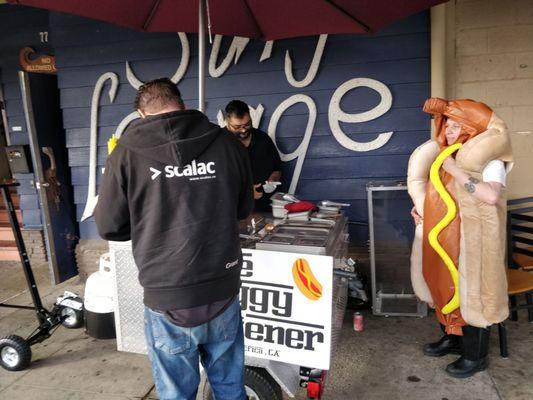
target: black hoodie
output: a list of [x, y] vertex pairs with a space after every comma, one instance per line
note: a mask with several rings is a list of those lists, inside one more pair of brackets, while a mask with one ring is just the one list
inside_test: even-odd
[[139, 280], [144, 289], [144, 304], [153, 309], [166, 310], [196, 307], [229, 298], [239, 291], [242, 256], [239, 240], [238, 220], [247, 217], [253, 206], [252, 177], [248, 158], [244, 148], [237, 139], [209, 121], [205, 115], [195, 110], [185, 110], [156, 115], [132, 123], [108, 159], [95, 213], [96, 222], [100, 235], [105, 239], [115, 241], [132, 241], [134, 259], [139, 269]]

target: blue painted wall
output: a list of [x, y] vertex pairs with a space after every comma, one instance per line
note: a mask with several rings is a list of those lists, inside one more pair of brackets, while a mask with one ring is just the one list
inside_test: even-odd
[[[398, 23], [375, 36], [339, 35], [328, 38], [317, 76], [309, 86], [300, 89], [292, 87], [285, 78], [284, 67], [285, 49], [291, 50], [295, 76], [300, 79], [306, 74], [316, 46], [317, 37], [276, 41], [271, 58], [259, 64], [264, 43], [250, 42], [236, 65], [232, 65], [221, 78], [207, 77], [207, 115], [215, 122], [217, 111], [233, 98], [240, 98], [255, 107], [260, 103], [265, 107], [260, 128], [266, 131], [272, 114], [281, 102], [295, 94], [304, 94], [311, 97], [317, 106], [318, 114], [296, 193], [303, 199], [318, 200], [326, 198], [352, 203], [347, 215], [354, 221], [367, 221], [366, 192], [367, 181], [405, 179], [408, 158], [413, 149], [429, 137], [429, 119], [420, 110], [430, 91], [429, 42], [429, 13], [421, 13]], [[99, 165], [104, 165], [106, 156], [105, 143], [122, 119], [131, 112], [135, 90], [127, 83], [125, 62], [129, 60], [138, 78], [144, 80], [173, 75], [179, 62], [181, 49], [177, 35], [140, 33], [77, 17], [51, 13], [49, 17], [49, 31], [57, 64], [61, 98], [78, 220], [83, 210], [87, 192], [89, 148], [90, 102], [96, 81], [104, 72], [115, 72], [120, 78], [120, 88], [112, 105], [105, 94], [107, 86], [102, 93], [99, 123]], [[342, 130], [355, 141], [372, 141], [380, 132], [395, 131], [390, 141], [379, 149], [368, 152], [353, 152], [341, 146], [331, 133], [328, 121], [328, 108], [332, 94], [343, 82], [358, 77], [376, 79], [387, 85], [393, 96], [392, 108], [384, 115], [372, 121], [357, 124], [341, 123]], [[277, 127], [277, 145], [285, 154], [293, 151], [301, 142], [308, 119], [307, 107], [301, 103], [286, 110]], [[187, 72], [179, 86], [189, 107], [197, 106], [197, 52], [196, 35], [189, 35], [191, 58]], [[368, 110], [379, 104], [379, 95], [373, 90], [363, 88], [347, 92], [340, 104], [345, 112], [354, 113]], [[18, 89], [10, 71], [2, 80], [8, 100], [9, 122], [23, 124]], [[94, 222], [89, 221], [80, 223], [81, 238], [97, 238]], [[352, 226], [351, 233], [355, 239], [366, 240], [369, 235], [365, 227]], [[33, 27], [25, 37], [17, 27], [17, 44], [34, 36], [40, 29]], [[284, 165], [285, 176], [290, 178], [295, 160]], [[223, 59], [230, 40], [226, 37], [218, 62]], [[46, 26], [46, 13], [34, 12], [44, 20], [36, 19]], [[0, 54], [4, 53], [4, 37], [0, 41]], [[7, 18], [0, 6], [0, 20]], [[25, 201], [34, 206], [29, 196]], [[17, 62], [10, 64], [9, 72]], [[0, 22], [0, 34], [4, 28]], [[12, 45], [8, 53], [15, 51]]]

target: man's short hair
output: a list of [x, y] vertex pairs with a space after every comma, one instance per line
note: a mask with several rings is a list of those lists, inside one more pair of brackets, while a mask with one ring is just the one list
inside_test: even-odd
[[164, 109], [170, 106], [178, 106], [179, 108], [183, 108], [183, 101], [181, 97], [181, 94], [176, 84], [172, 82], [169, 78], [160, 78], [145, 83], [139, 87], [134, 104], [135, 109], [141, 110], [144, 112], [154, 113]]
[[238, 100], [231, 100], [227, 105], [225, 109], [226, 118], [233, 117], [241, 118], [245, 116], [250, 114], [249, 108], [247, 104], [242, 101]]

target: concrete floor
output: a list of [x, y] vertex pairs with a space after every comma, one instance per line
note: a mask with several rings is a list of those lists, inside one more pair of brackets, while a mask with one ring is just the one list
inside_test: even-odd
[[[331, 400], [354, 399], [477, 400], [528, 400], [533, 399], [533, 324], [528, 324], [525, 312], [520, 313], [520, 322], [507, 321], [510, 359], [500, 359], [498, 351], [497, 332], [492, 332], [492, 338], [489, 370], [465, 380], [450, 379], [444, 372], [445, 365], [454, 360], [454, 355], [436, 359], [422, 356], [420, 349], [423, 343], [440, 337], [434, 318], [374, 317], [365, 312], [365, 332], [353, 332], [350, 317], [346, 317], [339, 348], [334, 358], [325, 398]], [[149, 363], [145, 356], [117, 352], [115, 340], [96, 340], [89, 337], [81, 330], [70, 330], [60, 327], [49, 340], [32, 347], [33, 355], [31, 369], [14, 373], [0, 369], [0, 399], [81, 400], [157, 399], [153, 386]], [[15, 296], [10, 302], [18, 304], [30, 304], [29, 294], [23, 292], [25, 284], [19, 263], [0, 263], [0, 301]], [[0, 308], [0, 336], [11, 334], [27, 336], [37, 324], [33, 311]], [[83, 295], [83, 287], [76, 278], [57, 286], [50, 286], [46, 264], [34, 267], [43, 301], [47, 305], [51, 305], [57, 296], [67, 289]], [[296, 399], [306, 399], [303, 391]]]

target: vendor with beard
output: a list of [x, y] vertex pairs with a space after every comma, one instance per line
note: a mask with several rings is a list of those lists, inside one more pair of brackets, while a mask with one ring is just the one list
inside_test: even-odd
[[225, 107], [226, 128], [230, 133], [236, 135], [247, 150], [250, 160], [252, 169], [254, 186], [254, 196], [255, 202], [254, 211], [262, 212], [271, 210], [270, 205], [270, 199], [277, 186], [273, 183], [280, 182], [281, 176], [281, 160], [275, 145], [269, 136], [263, 131], [253, 128], [248, 105], [240, 100], [233, 100]]

